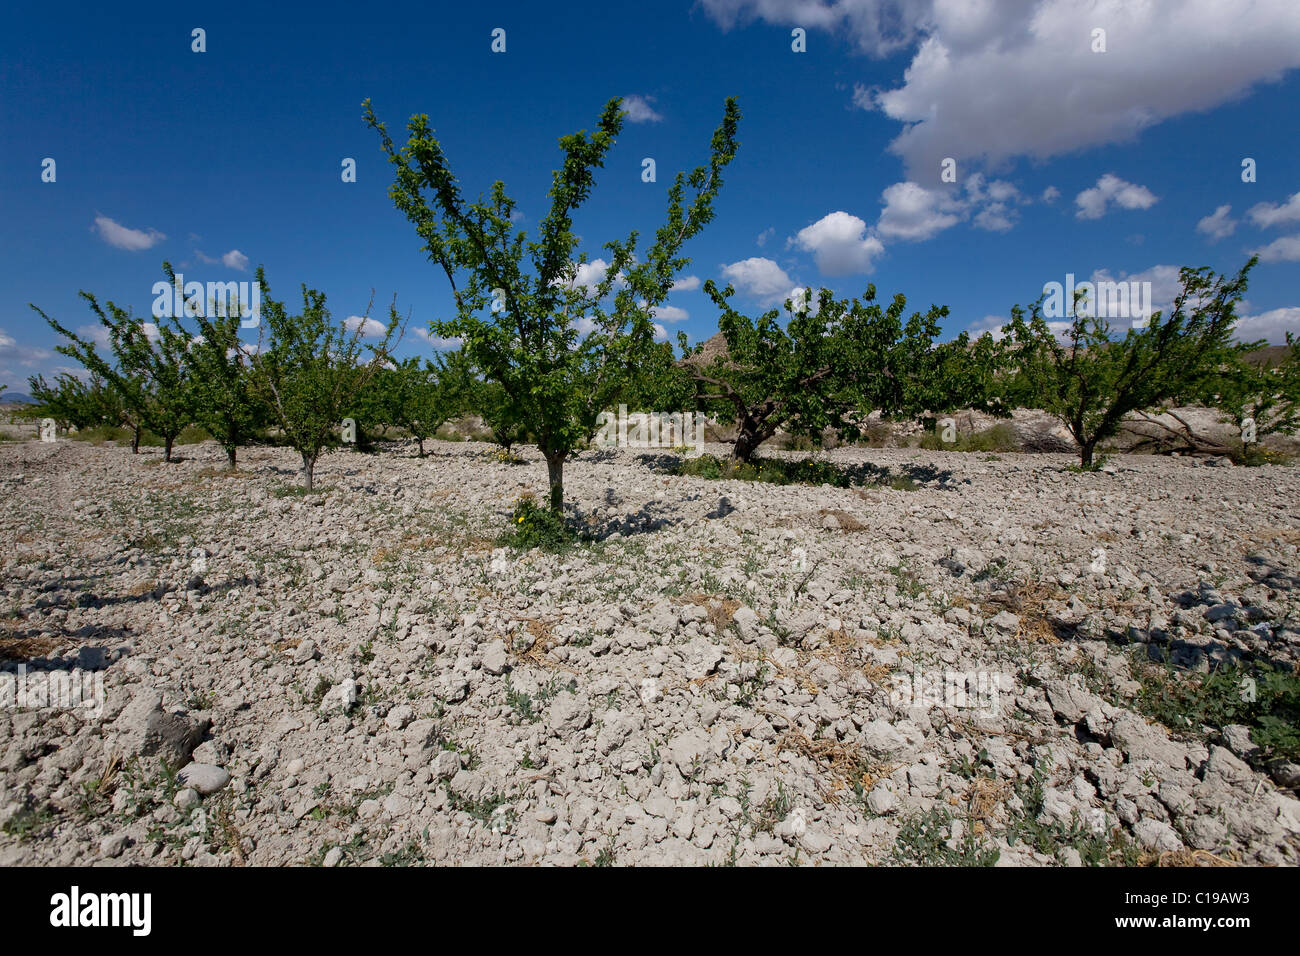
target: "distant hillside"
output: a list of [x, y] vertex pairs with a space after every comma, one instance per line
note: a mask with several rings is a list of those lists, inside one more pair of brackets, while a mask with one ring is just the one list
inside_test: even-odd
[[6, 405], [27, 404], [35, 404], [35, 400], [28, 394], [17, 392], [6, 391], [0, 393], [0, 404]]

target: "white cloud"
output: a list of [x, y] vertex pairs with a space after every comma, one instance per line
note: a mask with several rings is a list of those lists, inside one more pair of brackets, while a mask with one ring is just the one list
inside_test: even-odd
[[763, 247], [770, 238], [775, 235], [775, 227], [769, 227], [761, 232], [756, 238], [756, 243], [759, 247]]
[[16, 363], [25, 367], [31, 368], [51, 357], [51, 352], [41, 348], [22, 346], [10, 335], [0, 328], [0, 362], [6, 363]]
[[674, 323], [683, 321], [689, 318], [689, 313], [684, 309], [675, 306], [667, 305], [662, 305], [652, 310], [651, 314], [656, 318], [668, 323]]
[[701, 281], [699, 277], [694, 275], [684, 276], [674, 281], [671, 291], [695, 291], [701, 287]]
[[1252, 316], [1244, 315], [1239, 318], [1235, 331], [1236, 338], [1241, 341], [1250, 341], [1265, 339], [1271, 344], [1285, 344], [1286, 340], [1285, 332], [1289, 332], [1300, 337], [1300, 307], [1285, 307], [1271, 310]]
[[1060, 190], [1053, 185], [1049, 185], [1042, 193], [1040, 198], [1044, 202], [1048, 204], [1054, 203], [1056, 199], [1060, 197]]
[[819, 272], [826, 276], [841, 276], [872, 272], [874, 266], [873, 259], [883, 253], [884, 247], [878, 238], [866, 234], [867, 226], [865, 221], [844, 211], [835, 211], [799, 231], [792, 241], [798, 247], [813, 254]]
[[1252, 254], [1258, 255], [1263, 262], [1277, 262], [1300, 261], [1300, 234], [1279, 238], [1265, 246], [1254, 250]]
[[[1205, 0], [926, 0], [701, 0], [704, 9], [724, 30], [756, 19], [830, 33], [828, 44], [845, 35], [870, 55], [883, 56], [913, 49], [911, 62], [895, 89], [857, 88], [853, 101], [864, 108], [877, 109], [905, 126], [889, 148], [904, 159], [909, 177], [928, 183], [945, 156], [997, 165], [1018, 157], [1045, 159], [1090, 147], [1125, 141], [1171, 117], [1208, 110], [1237, 99], [1260, 83], [1273, 81], [1300, 65], [1300, 20], [1293, 0], [1257, 0], [1249, 4]], [[1107, 52], [1092, 53], [1092, 29], [1107, 29]]]
[[109, 332], [102, 324], [96, 323], [78, 326], [75, 331], [80, 338], [91, 342], [101, 348], [109, 348]]
[[1089, 278], [1092, 283], [1107, 282], [1151, 282], [1150, 312], [1160, 311], [1167, 316], [1175, 299], [1181, 290], [1180, 267], [1173, 265], [1162, 264], [1134, 273], [1121, 273], [1117, 280], [1107, 269], [1095, 270]]
[[107, 243], [117, 248], [132, 251], [141, 251], [151, 248], [159, 242], [166, 239], [165, 235], [153, 229], [145, 231], [125, 227], [109, 217], [98, 215], [94, 221], [94, 228]]
[[1158, 201], [1157, 197], [1145, 187], [1128, 182], [1112, 174], [1107, 173], [1100, 178], [1095, 186], [1080, 192], [1074, 200], [1079, 208], [1075, 217], [1082, 219], [1097, 219], [1103, 216], [1111, 202], [1125, 209], [1147, 209]]
[[427, 329], [421, 328], [417, 328], [413, 330], [415, 334], [429, 343], [437, 350], [451, 350], [459, 348], [463, 344], [463, 340], [459, 337], [443, 337], [434, 335]]
[[1259, 203], [1252, 207], [1247, 214], [1256, 225], [1262, 228], [1266, 228], [1291, 222], [1300, 221], [1300, 191], [1290, 197], [1288, 201], [1280, 205], [1268, 203]]
[[795, 282], [774, 260], [758, 257], [751, 258], [722, 266], [722, 277], [743, 295], [757, 299], [767, 304], [784, 301]]
[[885, 55], [911, 43], [928, 12], [925, 4], [916, 2], [899, 3], [894, 0], [700, 0], [704, 9], [724, 31], [760, 19], [776, 24], [823, 30], [851, 36], [861, 50], [877, 55]]
[[361, 330], [361, 338], [366, 339], [381, 338], [385, 335], [387, 328], [385, 324], [373, 318], [354, 315], [345, 318], [345, 328], [350, 331]]
[[[571, 287], [584, 286], [589, 291], [594, 291], [599, 284], [605, 280], [610, 264], [600, 257], [585, 263], [575, 263], [576, 269], [575, 276], [571, 283]], [[614, 285], [618, 287], [622, 282], [620, 277], [616, 277]]]
[[1196, 226], [1196, 231], [1208, 236], [1213, 243], [1230, 235], [1235, 231], [1237, 221], [1230, 217], [1231, 205], [1225, 204], [1217, 207], [1214, 213], [1199, 220]]
[[223, 255], [221, 259], [223, 265], [238, 271], [247, 271], [249, 264], [249, 258], [237, 249], [233, 249]]
[[660, 323], [653, 323], [654, 340], [659, 341], [666, 341], [668, 337], [667, 329]]
[[928, 189], [910, 181], [893, 184], [881, 193], [886, 204], [875, 229], [882, 236], [910, 241], [926, 240], [961, 221], [963, 210], [960, 202], [951, 192], [940, 189]]
[[654, 110], [651, 104], [656, 100], [654, 96], [629, 95], [623, 98], [622, 107], [627, 113], [627, 121], [633, 123], [659, 122], [663, 121], [663, 116]]

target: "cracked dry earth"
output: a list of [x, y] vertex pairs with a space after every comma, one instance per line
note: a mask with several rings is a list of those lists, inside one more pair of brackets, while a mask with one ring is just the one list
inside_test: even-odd
[[1164, 659], [1195, 672], [1236, 657], [1290, 665], [1300, 650], [1300, 470], [1214, 467], [1189, 459], [1119, 456], [1110, 472], [1073, 474], [1069, 457], [838, 449], [834, 459], [889, 470], [885, 480], [849, 490], [673, 477], [655, 456], [584, 453], [566, 468], [566, 498], [597, 539], [562, 555], [504, 550], [495, 543], [521, 493], [544, 497], [544, 467], [531, 447], [522, 466], [494, 461], [490, 445], [434, 442], [422, 461], [408, 443], [324, 457], [315, 495], [292, 494], [294, 454], [277, 448], [245, 450], [237, 477], [221, 473], [222, 452], [211, 444], [181, 448], [184, 461], [70, 442], [0, 445], [0, 637], [10, 680], [62, 673], [103, 682], [103, 711], [0, 708], [0, 863], [185, 865], [987, 863], [1010, 865], [1153, 862], [1295, 864], [1300, 858], [1296, 765], [1265, 764], [1245, 728], [1164, 727], [1141, 715], [1136, 668]]

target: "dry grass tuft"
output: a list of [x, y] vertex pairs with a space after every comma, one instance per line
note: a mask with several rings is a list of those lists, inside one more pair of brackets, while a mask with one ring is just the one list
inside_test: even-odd
[[716, 595], [709, 595], [696, 592], [686, 595], [683, 599], [683, 603], [692, 603], [705, 609], [708, 621], [714, 628], [716, 633], [721, 635], [731, 626], [736, 612], [741, 606], [740, 601]]

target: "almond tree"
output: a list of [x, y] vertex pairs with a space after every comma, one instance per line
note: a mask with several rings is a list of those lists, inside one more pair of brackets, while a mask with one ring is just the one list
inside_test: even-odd
[[[620, 380], [653, 340], [651, 316], [667, 297], [675, 277], [690, 261], [678, 253], [711, 219], [724, 168], [735, 156], [739, 108], [728, 98], [722, 122], [713, 135], [708, 162], [687, 175], [679, 172], [669, 189], [666, 221], [643, 256], [636, 256], [638, 233], [604, 244], [611, 262], [604, 276], [591, 288], [576, 282], [578, 237], [573, 230], [573, 215], [589, 197], [596, 177], [622, 128], [625, 114], [617, 97], [606, 104], [592, 134], [582, 131], [560, 139], [564, 162], [553, 174], [549, 209], [532, 241], [513, 225], [516, 204], [498, 180], [487, 197], [467, 202], [425, 115], [414, 116], [407, 125], [408, 141], [399, 151], [366, 100], [365, 119], [378, 133], [397, 174], [389, 195], [415, 227], [432, 262], [444, 270], [456, 299], [457, 318], [430, 324], [437, 335], [462, 337], [468, 358], [488, 379], [503, 386], [519, 424], [534, 435], [548, 466], [550, 511], [562, 515], [564, 462], [591, 431], [597, 417], [620, 386]], [[688, 207], [685, 198], [688, 186], [693, 195]]]
[[386, 369], [381, 375], [388, 380], [384, 398], [389, 406], [388, 417], [391, 422], [408, 430], [417, 439], [419, 456], [424, 457], [424, 441], [435, 434], [445, 423], [463, 412], [470, 395], [472, 374], [467, 357], [460, 350], [445, 354], [437, 354], [433, 360], [410, 357], [391, 369]]
[[1031, 307], [1028, 320], [1022, 307], [1014, 306], [1004, 341], [1015, 372], [1006, 383], [1009, 404], [1044, 410], [1063, 422], [1078, 444], [1081, 467], [1092, 468], [1096, 446], [1117, 434], [1126, 415], [1160, 408], [1178, 397], [1201, 391], [1227, 351], [1237, 318], [1235, 310], [1247, 286], [1248, 274], [1258, 260], [1252, 257], [1232, 280], [1205, 267], [1181, 269], [1181, 289], [1167, 318], [1157, 311], [1144, 328], [1130, 328], [1122, 339], [1115, 338], [1105, 318], [1080, 313], [1077, 301], [1070, 324], [1060, 339], [1041, 315], [1042, 298]]
[[[700, 361], [700, 346], [687, 349], [684, 335], [679, 336], [684, 355], [679, 365], [698, 385], [702, 402], [732, 412], [738, 432], [732, 455], [737, 462], [749, 462], [758, 447], [780, 429], [814, 437], [831, 426], [847, 441], [856, 440], [867, 415], [875, 409], [890, 417], [934, 413], [981, 402], [979, 376], [962, 371], [964, 366], [984, 360], [991, 352], [991, 337], [977, 343], [977, 356], [971, 360], [969, 339], [964, 333], [952, 342], [936, 346], [940, 320], [949, 313], [946, 307], [932, 306], [926, 314], [915, 313], [904, 322], [906, 299], [899, 293], [886, 309], [877, 304], [875, 285], [869, 285], [861, 299], [837, 300], [829, 289], [821, 288], [815, 309], [786, 300], [787, 323], [784, 329], [778, 321], [782, 311], [774, 308], [753, 320], [730, 306], [732, 286], [720, 291], [711, 279], [703, 287], [721, 311], [719, 326], [728, 348], [706, 365]], [[812, 302], [811, 290], [805, 290], [804, 302]]]
[[46, 382], [42, 374], [28, 378], [29, 391], [35, 403], [23, 413], [30, 418], [52, 417], [63, 428], [73, 427], [79, 430], [100, 425], [118, 426], [122, 423], [124, 409], [119, 395], [97, 375], [92, 372], [86, 381], [67, 373], [58, 373], [53, 384]]
[[[224, 302], [202, 314], [190, 314], [196, 326], [196, 335], [185, 329], [179, 318], [171, 319], [176, 329], [190, 338], [189, 356], [194, 419], [225, 449], [230, 470], [237, 468], [237, 448], [248, 444], [255, 433], [266, 421], [266, 407], [257, 394], [250, 374], [247, 347], [240, 337], [240, 304], [237, 300], [229, 310]], [[171, 263], [165, 261], [162, 267], [172, 286], [177, 283]], [[210, 314], [219, 310], [228, 314]]]
[[[314, 489], [314, 468], [321, 454], [341, 443], [340, 427], [345, 408], [362, 392], [387, 358], [388, 345], [401, 319], [395, 308], [390, 308], [390, 321], [379, 345], [363, 347], [361, 340], [370, 310], [368, 305], [364, 319], [351, 328], [346, 322], [335, 325], [325, 304], [325, 294], [302, 285], [302, 310], [295, 315], [271, 295], [261, 266], [255, 276], [261, 286], [263, 299], [258, 347], [250, 356], [254, 384], [266, 396], [272, 420], [279, 428], [285, 442], [300, 453], [304, 489]], [[365, 347], [371, 352], [371, 359], [363, 361]]]
[[158, 326], [136, 317], [109, 301], [103, 308], [92, 294], [83, 291], [79, 294], [87, 300], [104, 330], [116, 364], [111, 364], [99, 355], [93, 343], [66, 329], [35, 306], [31, 306], [57, 332], [69, 341], [55, 350], [79, 361], [88, 370], [108, 382], [118, 392], [130, 414], [135, 433], [132, 451], [138, 451], [140, 425], [163, 438], [165, 461], [171, 462], [174, 440], [193, 419], [195, 397], [189, 354], [190, 339], [183, 331], [169, 325]]

